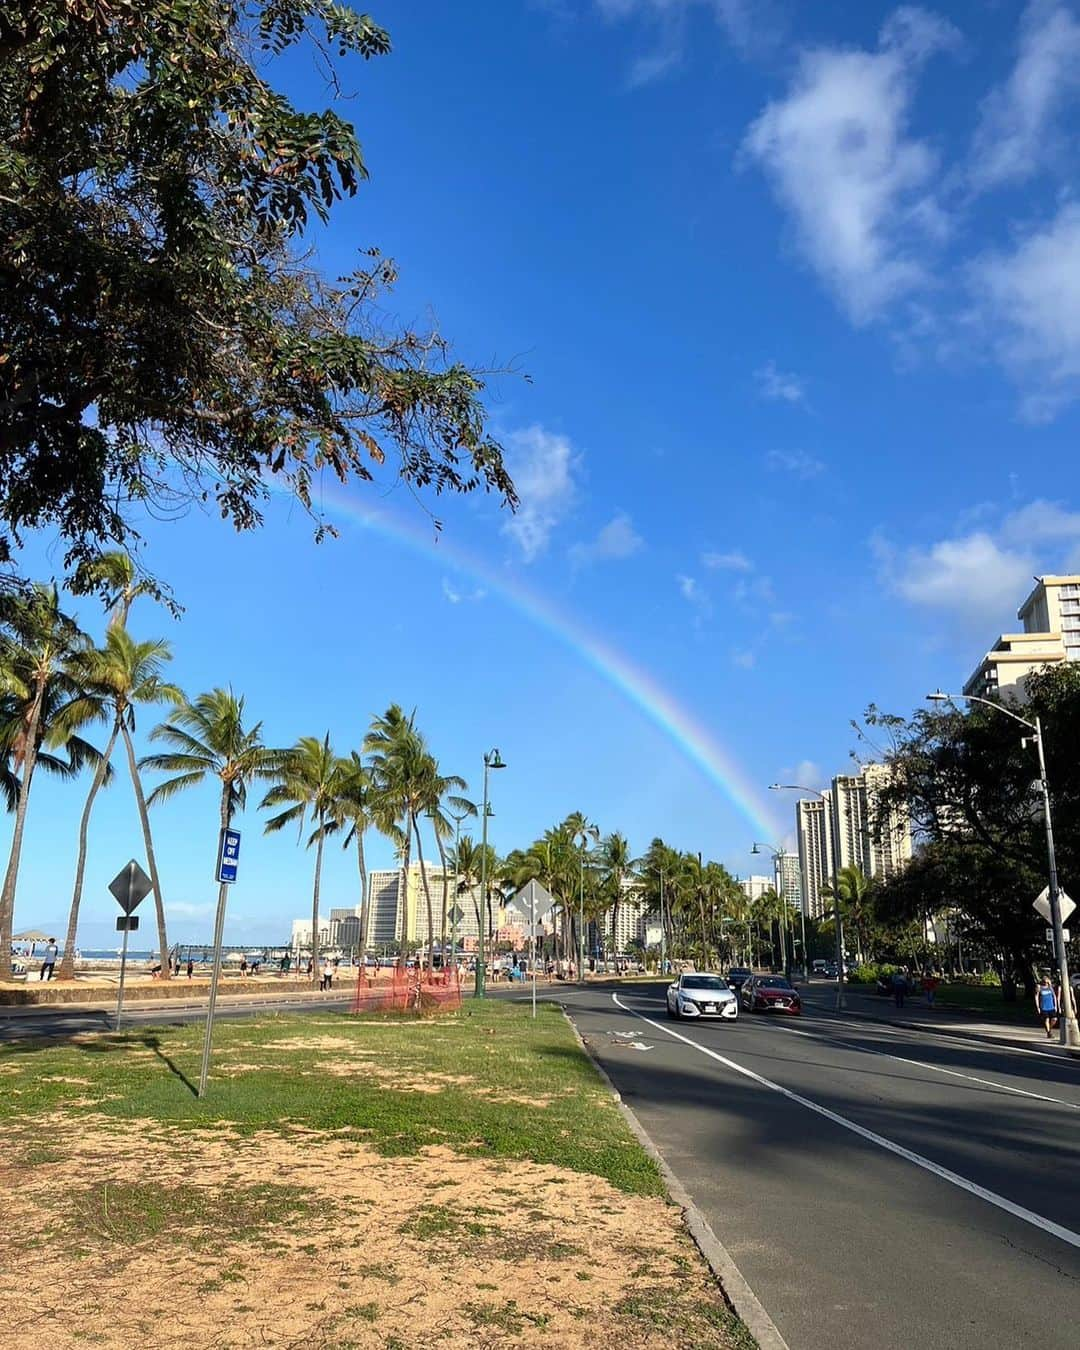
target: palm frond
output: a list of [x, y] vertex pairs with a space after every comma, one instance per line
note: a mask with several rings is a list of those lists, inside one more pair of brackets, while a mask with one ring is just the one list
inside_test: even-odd
[[201, 771], [192, 773], [180, 774], [157, 785], [147, 797], [147, 804], [151, 805], [168, 800], [186, 789], [196, 786], [204, 780], [205, 776]]

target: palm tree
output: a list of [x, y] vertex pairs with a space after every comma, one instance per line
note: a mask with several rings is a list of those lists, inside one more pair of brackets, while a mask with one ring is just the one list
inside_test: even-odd
[[829, 884], [820, 888], [822, 897], [838, 899], [842, 917], [850, 919], [855, 928], [858, 962], [863, 965], [866, 951], [869, 945], [869, 929], [868, 894], [871, 884], [858, 866], [846, 866], [837, 872], [835, 888]]
[[371, 786], [370, 775], [359, 753], [353, 750], [348, 758], [341, 763], [341, 781], [335, 807], [332, 828], [345, 831], [342, 847], [347, 849], [356, 842], [361, 897], [360, 960], [366, 955], [369, 938], [368, 876], [364, 842], [366, 832], [374, 824], [371, 813]]
[[81, 704], [93, 708], [96, 716], [109, 718], [111, 725], [108, 741], [93, 778], [81, 816], [75, 878], [59, 979], [74, 979], [74, 952], [85, 870], [88, 829], [95, 798], [111, 771], [109, 763], [118, 737], [123, 737], [134, 792], [139, 806], [155, 902], [162, 978], [169, 978], [168, 950], [163, 901], [143, 792], [130, 734], [135, 728], [135, 706], [165, 702], [180, 703], [183, 697], [178, 687], [162, 680], [163, 666], [172, 658], [168, 646], [163, 640], [136, 642], [121, 624], [110, 625], [104, 645], [77, 653], [69, 665], [84, 691]]
[[[11, 938], [18, 873], [32, 781], [39, 760], [64, 776], [72, 776], [96, 751], [74, 736], [74, 723], [80, 721], [75, 711], [83, 692], [67, 670], [67, 661], [89, 641], [71, 618], [60, 610], [57, 586], [36, 585], [29, 592], [6, 596], [0, 619], [7, 628], [0, 637], [0, 748], [5, 762], [5, 791], [10, 802], [14, 795], [15, 822], [0, 899], [0, 980], [12, 979]], [[42, 759], [43, 745], [57, 746], [57, 737], [68, 749], [68, 762]]]
[[126, 627], [131, 606], [137, 597], [148, 594], [160, 598], [158, 588], [146, 578], [140, 578], [134, 561], [130, 555], [122, 551], [109, 551], [80, 564], [70, 585], [76, 595], [96, 591], [103, 596], [108, 614], [108, 627]]
[[630, 854], [630, 846], [625, 836], [619, 832], [614, 832], [603, 839], [600, 846], [598, 862], [599, 876], [602, 892], [606, 898], [610, 915], [612, 939], [616, 957], [618, 956], [618, 936], [617, 921], [624, 890], [628, 883], [636, 878], [635, 863]]
[[[278, 770], [286, 752], [269, 749], [262, 742], [262, 722], [246, 729], [244, 724], [245, 702], [230, 689], [217, 688], [190, 701], [186, 699], [179, 703], [170, 720], [153, 728], [150, 739], [164, 742], [172, 748], [164, 753], [146, 756], [138, 763], [138, 769], [175, 774], [155, 787], [146, 802], [141, 804], [141, 788], [137, 794], [148, 838], [149, 826], [145, 809], [214, 777], [220, 781], [219, 828], [228, 829], [235, 814], [246, 806], [247, 785], [254, 780], [271, 778]], [[163, 973], [168, 956], [162, 947]]]
[[[426, 783], [424, 807], [426, 816], [430, 819], [442, 869], [442, 892], [440, 938], [440, 946], [444, 967], [447, 936], [449, 885], [449, 874], [447, 864], [446, 843], [454, 833], [454, 827], [443, 805], [450, 808], [458, 819], [478, 814], [476, 805], [459, 794], [468, 786], [460, 776], [440, 774], [437, 761], [429, 754], [427, 758], [428, 777]], [[429, 901], [429, 926], [432, 919]]]
[[346, 762], [332, 752], [328, 731], [322, 740], [312, 737], [301, 737], [285, 755], [278, 772], [278, 781], [268, 790], [260, 804], [261, 809], [285, 807], [266, 822], [265, 833], [274, 833], [294, 822], [301, 831], [309, 818], [313, 828], [306, 845], [316, 847], [312, 900], [312, 982], [319, 981], [319, 905], [324, 842], [339, 817]]
[[481, 874], [481, 846], [476, 843], [470, 835], [463, 835], [448, 855], [447, 864], [452, 870], [457, 880], [456, 887], [458, 897], [468, 894], [472, 897], [478, 934], [482, 928], [481, 902], [477, 891]]
[[422, 736], [415, 726], [415, 711], [407, 717], [399, 705], [393, 703], [382, 716], [374, 718], [362, 748], [370, 755], [369, 768], [373, 791], [372, 817], [377, 827], [390, 838], [400, 842], [403, 874], [403, 889], [407, 892], [412, 840], [416, 839], [421, 876], [428, 912], [428, 960], [430, 965], [433, 928], [433, 917], [428, 880], [423, 862], [422, 847], [416, 821], [428, 798], [431, 777], [430, 758]]

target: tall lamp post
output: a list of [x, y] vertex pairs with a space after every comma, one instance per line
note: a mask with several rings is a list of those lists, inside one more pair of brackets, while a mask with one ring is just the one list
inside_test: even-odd
[[578, 983], [584, 984], [584, 865], [587, 842], [590, 838], [595, 846], [600, 840], [600, 829], [594, 825], [583, 824], [574, 834], [575, 841], [579, 844], [580, 855], [579, 910], [578, 937]]
[[984, 705], [1018, 722], [1032, 734], [1022, 738], [1021, 745], [1035, 744], [1038, 754], [1040, 778], [1039, 785], [1043, 800], [1049, 882], [1049, 897], [1056, 963], [1061, 991], [1062, 1013], [1060, 1020], [1060, 1043], [1073, 1049], [1080, 1048], [1080, 1034], [1070, 985], [1060, 901], [1060, 894], [1052, 823], [1051, 806], [1046, 767], [1041, 719], [1037, 714], [1032, 722], [999, 703], [979, 696], [946, 694], [939, 690], [926, 696], [930, 702], [955, 702], [957, 697]]
[[[776, 889], [786, 907], [786, 899], [783, 893], [783, 869], [782, 858], [793, 856], [782, 846], [773, 846], [755, 841], [750, 851], [752, 855], [761, 854], [763, 850], [770, 852], [774, 862], [774, 875], [778, 883]], [[808, 969], [806, 950], [805, 913], [805, 901], [801, 900], [800, 907], [801, 941], [802, 959], [805, 976]], [[794, 930], [792, 925], [791, 936], [792, 955], [794, 951]], [[785, 973], [790, 980], [790, 961]]]
[[[839, 903], [835, 848], [832, 848], [829, 862], [832, 873], [832, 885], [834, 904], [833, 912], [836, 943], [837, 986], [835, 1007], [838, 1012], [845, 1008], [844, 984], [844, 953], [842, 920]], [[779, 784], [770, 784], [770, 790], [790, 790], [816, 796], [828, 803], [830, 799], [826, 792], [801, 785]]]
[[[460, 883], [460, 874], [458, 865], [460, 841], [460, 823], [469, 816], [475, 814], [475, 806], [470, 805], [470, 809], [459, 814], [449, 813], [455, 824], [454, 867], [454, 889], [453, 914], [458, 913], [458, 895]], [[452, 922], [451, 933], [451, 965], [456, 971], [457, 956], [456, 951], [457, 929], [456, 919]]]
[[485, 962], [485, 932], [487, 913], [487, 845], [489, 809], [488, 784], [489, 771], [506, 768], [497, 748], [483, 754], [484, 773], [482, 819], [481, 886], [481, 917], [477, 958], [475, 970], [474, 997], [481, 998], [485, 996], [486, 973]]

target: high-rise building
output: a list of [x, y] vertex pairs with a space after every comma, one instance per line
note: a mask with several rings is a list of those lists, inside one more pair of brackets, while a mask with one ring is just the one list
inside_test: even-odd
[[775, 878], [759, 875], [752, 875], [741, 880], [740, 884], [748, 899], [752, 902], [758, 900], [767, 892], [774, 888]]
[[804, 887], [805, 911], [809, 917], [820, 918], [827, 906], [821, 894], [822, 888], [831, 884], [833, 875], [832, 852], [832, 803], [830, 793], [825, 796], [799, 800], [796, 805], [796, 823], [800, 872]]
[[1022, 633], [1002, 634], [964, 685], [964, 694], [984, 697], [998, 693], [1017, 700], [1025, 699], [1026, 678], [1034, 671], [1065, 661], [1080, 661], [1080, 575], [1050, 575], [1036, 579], [1036, 586], [1019, 608], [1017, 616], [1023, 626]]
[[798, 855], [784, 852], [775, 857], [776, 875], [776, 889], [786, 903], [798, 910], [803, 909], [803, 891], [801, 867]]
[[[406, 879], [401, 868], [372, 871], [369, 876], [369, 902], [371, 906], [369, 945], [375, 951], [381, 946], [401, 942], [426, 944], [428, 940], [428, 914], [424, 875], [430, 892], [435, 942], [441, 939], [444, 872], [441, 867], [411, 862]], [[478, 938], [479, 886], [455, 895], [455, 877], [451, 872], [448, 877], [448, 910], [452, 911], [455, 901], [462, 913], [456, 927], [458, 942]], [[453, 936], [454, 925], [448, 917], [447, 930], [448, 940]], [[497, 927], [500, 918], [496, 913], [494, 917]]]
[[867, 764], [858, 775], [839, 775], [833, 779], [831, 791], [832, 809], [833, 863], [838, 871], [847, 867], [857, 867], [868, 878], [891, 876], [911, 858], [912, 844], [909, 814], [895, 806], [886, 810], [881, 800], [881, 791], [889, 781], [890, 771], [885, 765]]

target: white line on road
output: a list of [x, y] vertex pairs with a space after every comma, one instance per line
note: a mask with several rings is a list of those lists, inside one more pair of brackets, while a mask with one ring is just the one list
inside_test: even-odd
[[690, 1038], [645, 1016], [622, 1002], [616, 993], [612, 993], [612, 999], [617, 1006], [654, 1028], [682, 1042], [737, 1073], [825, 1118], [871, 1143], [916, 1165], [957, 1187], [991, 1204], [1038, 1229], [1057, 1237], [1080, 1250], [1080, 1234], [1069, 1229], [965, 1178], [933, 1161], [777, 1083], [694, 1041]]
[[833, 1045], [839, 1044], [857, 1051], [872, 1054], [912, 1066], [961, 1079], [1005, 1092], [1048, 1103], [1057, 1104], [1073, 1110], [1080, 1110], [1080, 1104], [1047, 1095], [1032, 1092], [922, 1061], [918, 1061], [883, 1050], [832, 1036], [826, 1037], [785, 1025], [784, 1033], [800, 1036]]
[[[816, 1017], [806, 1019], [820, 1021], [833, 1025], [847, 1021], [851, 1017], [858, 1018], [865, 1025], [865, 1030], [904, 1039], [913, 1036], [922, 1036], [954, 1045], [959, 1043], [970, 1049], [986, 1053], [1020, 1054], [1062, 1062], [1063, 1057], [1053, 1049], [1013, 1044], [1000, 1039], [993, 1040], [964, 1032], [931, 1025], [924, 1026], [891, 1024], [878, 1017], [848, 1011], [848, 1018], [844, 1018], [841, 1014], [804, 1000], [804, 1010], [812, 1010]], [[863, 1028], [851, 1026], [852, 1031]]]

